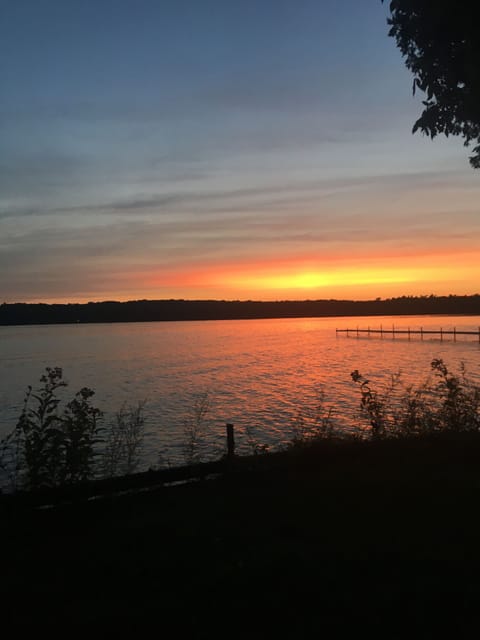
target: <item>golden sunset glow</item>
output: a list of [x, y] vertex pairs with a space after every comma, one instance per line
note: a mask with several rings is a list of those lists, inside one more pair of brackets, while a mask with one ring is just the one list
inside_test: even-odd
[[[147, 3], [141, 28], [120, 15], [112, 28], [111, 53], [105, 57], [103, 22], [82, 21], [69, 4], [55, 0], [72, 35], [67, 52], [64, 39], [42, 35], [42, 28], [60, 29], [55, 9], [38, 9], [42, 27], [13, 10], [2, 42], [13, 66], [3, 89], [9, 98], [7, 123], [0, 144], [6, 165], [0, 175], [0, 302], [82, 302], [108, 300], [170, 299], [275, 300], [315, 298], [371, 299], [409, 295], [472, 295], [480, 291], [480, 174], [469, 166], [467, 152], [458, 139], [438, 136], [433, 142], [411, 132], [421, 104], [411, 96], [411, 83], [401, 57], [388, 37], [384, 2], [350, 2], [347, 15], [333, 2], [282, 3], [282, 11], [273, 3], [254, 3], [258, 32], [252, 39], [251, 11], [239, 3], [218, 3], [213, 32], [200, 2], [186, 2], [193, 16], [186, 41], [183, 3], [170, 3], [166, 14], [161, 3]], [[157, 28], [159, 22], [169, 24], [159, 39]], [[79, 66], [57, 63], [68, 56]], [[26, 46], [24, 55], [18, 55], [19, 40]], [[100, 71], [92, 75], [92, 59]], [[319, 38], [316, 26], [327, 29]], [[350, 11], [356, 14], [348, 29]], [[92, 43], [82, 36], [91, 31]]]
[[239, 289], [250, 288], [256, 290], [269, 290], [313, 289], [350, 286], [354, 284], [358, 286], [399, 283], [415, 284], [416, 279], [424, 279], [429, 276], [426, 269], [423, 275], [414, 270], [404, 269], [388, 269], [384, 271], [377, 271], [365, 269], [359, 269], [359, 271], [343, 270], [331, 273], [313, 272], [307, 272], [276, 274], [269, 274], [233, 276], [224, 283], [233, 289]]
[[365, 299], [373, 297], [395, 295], [401, 290], [409, 296], [434, 292], [440, 295], [451, 292], [453, 285], [460, 293], [474, 293], [480, 278], [480, 252], [471, 251], [461, 254], [444, 252], [431, 254], [388, 257], [365, 256], [351, 261], [331, 258], [323, 263], [317, 260], [300, 258], [287, 260], [259, 262], [248, 264], [220, 264], [207, 268], [203, 267], [174, 274], [163, 274], [149, 279], [150, 286], [158, 286], [171, 280], [172, 287], [186, 292], [186, 298], [190, 291], [201, 291], [207, 297], [212, 293], [225, 299], [240, 297], [255, 297], [259, 299], [283, 299], [287, 296], [293, 299], [301, 299], [307, 297], [332, 297], [355, 296]]
[[[420, 253], [410, 252], [406, 255], [380, 255], [373, 250], [370, 255], [361, 254], [349, 259], [332, 256], [327, 257], [322, 260], [311, 256], [296, 256], [279, 260], [223, 261], [208, 266], [199, 263], [171, 269], [160, 269], [156, 273], [142, 267], [122, 270], [117, 273], [117, 280], [122, 283], [123, 294], [115, 296], [118, 300], [138, 299], [140, 290], [144, 298], [225, 299], [256, 299], [260, 300], [340, 298], [347, 299], [372, 299], [378, 297], [393, 297], [401, 295], [447, 295], [453, 292], [459, 295], [476, 294], [480, 288], [480, 250], [469, 248], [465, 251], [452, 252], [445, 249]], [[87, 296], [79, 295], [67, 299], [62, 297], [46, 298], [52, 302], [81, 302], [105, 299], [105, 295]]]

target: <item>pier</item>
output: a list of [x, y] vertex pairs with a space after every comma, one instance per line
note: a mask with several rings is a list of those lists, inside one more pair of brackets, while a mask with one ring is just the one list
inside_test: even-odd
[[444, 338], [452, 338], [455, 343], [458, 336], [469, 335], [477, 337], [480, 344], [480, 327], [475, 331], [459, 330], [455, 328], [451, 330], [445, 330], [442, 328], [434, 330], [430, 329], [410, 329], [410, 327], [403, 329], [399, 329], [394, 326], [390, 328], [384, 328], [381, 325], [379, 329], [374, 329], [369, 327], [365, 329], [356, 328], [336, 329], [336, 337], [340, 334], [346, 334], [347, 337], [353, 336], [358, 338], [361, 336], [379, 336], [382, 338], [385, 336], [394, 339], [398, 336], [407, 337], [409, 341], [413, 337], [419, 336], [421, 340], [428, 336], [438, 336], [442, 342]]

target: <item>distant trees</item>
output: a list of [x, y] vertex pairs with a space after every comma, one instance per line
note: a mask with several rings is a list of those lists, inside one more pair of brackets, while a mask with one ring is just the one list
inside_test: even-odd
[[431, 313], [454, 314], [480, 314], [480, 295], [462, 296], [406, 296], [376, 300], [359, 301], [347, 300], [316, 300], [261, 302], [255, 301], [213, 301], [163, 300], [119, 302], [115, 303], [101, 302], [82, 304], [55, 304], [19, 303], [0, 305], [0, 325], [21, 325], [30, 324], [128, 322], [198, 320], [298, 317], [313, 317], [342, 315], [378, 315]]
[[465, 146], [477, 142], [469, 161], [474, 168], [480, 168], [480, 45], [479, 28], [480, 4], [478, 0], [390, 0], [389, 36], [394, 37], [407, 67], [414, 74], [413, 92], [419, 89], [427, 95], [423, 103], [425, 108], [413, 127], [413, 133], [419, 130], [433, 138], [438, 134], [463, 136]]

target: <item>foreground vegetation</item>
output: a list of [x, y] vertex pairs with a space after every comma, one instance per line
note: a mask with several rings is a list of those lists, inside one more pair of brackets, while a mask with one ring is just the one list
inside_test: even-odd
[[[138, 469], [141, 459], [145, 425], [144, 402], [132, 407], [124, 404], [111, 420], [107, 421], [102, 411], [93, 404], [94, 391], [84, 387], [62, 407], [58, 391], [67, 386], [61, 369], [47, 367], [40, 380], [41, 386], [35, 390], [28, 386], [22, 411], [15, 428], [0, 443], [0, 467], [12, 490], [33, 490], [76, 485], [97, 479], [131, 475]], [[342, 431], [335, 425], [335, 406], [325, 406], [325, 396], [321, 393], [315, 406], [300, 408], [291, 426], [291, 438], [286, 446], [290, 449], [306, 449], [319, 441], [346, 442], [353, 440], [403, 439], [442, 434], [478, 434], [480, 430], [480, 387], [468, 378], [463, 368], [457, 373], [452, 373], [441, 359], [434, 359], [431, 364], [432, 375], [424, 384], [404, 386], [400, 374], [391, 376], [390, 383], [377, 390], [358, 370], [350, 374], [360, 393], [360, 409], [355, 430]], [[202, 453], [208, 440], [209, 396], [205, 394], [198, 398], [184, 423], [184, 441], [182, 447], [185, 465], [190, 468], [200, 466], [201, 474]], [[269, 447], [249, 425], [244, 436], [253, 456], [269, 453]], [[231, 466], [233, 450], [223, 457]], [[150, 475], [150, 480], [161, 481], [162, 475]], [[190, 470], [185, 477], [191, 477]]]
[[84, 387], [62, 408], [58, 391], [67, 386], [61, 367], [47, 367], [40, 379], [41, 386], [35, 390], [30, 386], [26, 390], [22, 412], [15, 427], [0, 443], [0, 468], [11, 489], [35, 490], [62, 485], [73, 485], [97, 477], [110, 477], [120, 474], [132, 474], [139, 464], [144, 425], [143, 402], [133, 407], [124, 404], [107, 425], [103, 423], [104, 413], [92, 404], [94, 390]]
[[[480, 435], [478, 429], [478, 389], [462, 372], [454, 376], [440, 360], [432, 362], [432, 380], [421, 388], [400, 389], [398, 376], [380, 392], [357, 371], [352, 375], [360, 393], [361, 430], [343, 438], [334, 431], [331, 413], [320, 403], [317, 411], [302, 413], [297, 422], [294, 441], [286, 450], [225, 461], [218, 477], [172, 486], [150, 483], [148, 490], [121, 493], [113, 491], [96, 500], [81, 499], [57, 502], [54, 508], [33, 509], [7, 495], [0, 501], [2, 557], [1, 600], [4, 606], [2, 628], [17, 631], [67, 629], [105, 634], [157, 630], [191, 638], [210, 638], [221, 634], [230, 638], [302, 637], [350, 637], [365, 633], [384, 638], [436, 638], [440, 633], [467, 639], [477, 634], [480, 560]], [[82, 396], [77, 399], [90, 426], [99, 415], [81, 403], [91, 400]], [[60, 414], [69, 419], [78, 414], [73, 407]]]

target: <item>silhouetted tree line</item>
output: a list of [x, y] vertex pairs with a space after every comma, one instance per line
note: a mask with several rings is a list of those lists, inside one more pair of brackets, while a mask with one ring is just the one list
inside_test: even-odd
[[0, 325], [53, 324], [71, 323], [167, 321], [277, 318], [290, 317], [322, 317], [376, 315], [461, 314], [480, 315], [480, 294], [469, 296], [405, 296], [383, 300], [379, 299], [366, 301], [332, 300], [279, 301], [269, 302], [252, 301], [180, 300], [145, 300], [122, 302], [91, 302], [84, 304], [3, 303], [0, 307]]

